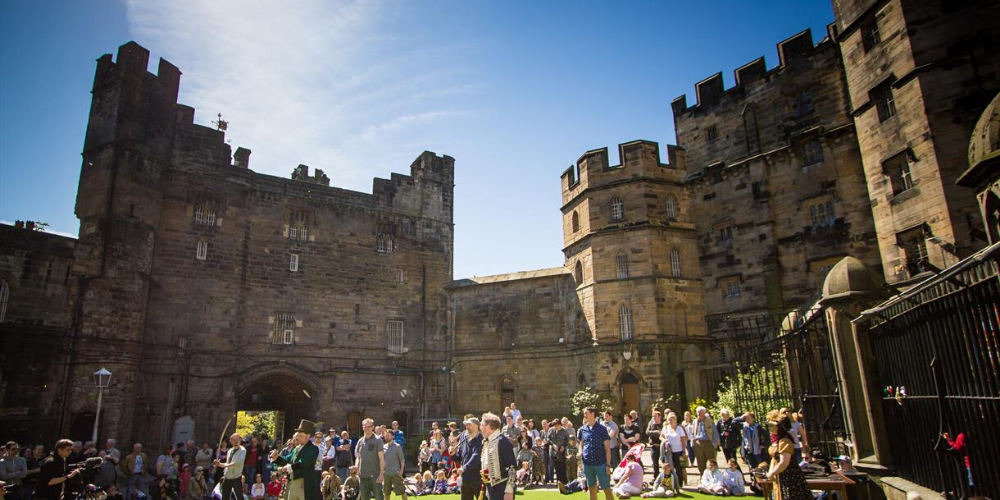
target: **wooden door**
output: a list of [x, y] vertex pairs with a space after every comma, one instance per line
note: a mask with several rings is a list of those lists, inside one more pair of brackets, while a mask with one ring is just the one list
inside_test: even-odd
[[640, 407], [640, 386], [637, 377], [633, 374], [629, 373], [624, 376], [621, 381], [620, 390], [622, 410], [623, 414], [635, 410], [642, 416], [642, 410]]

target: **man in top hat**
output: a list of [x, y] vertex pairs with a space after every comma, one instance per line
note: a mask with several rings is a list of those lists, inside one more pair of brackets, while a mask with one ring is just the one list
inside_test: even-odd
[[499, 417], [491, 413], [484, 413], [481, 420], [481, 430], [485, 440], [482, 450], [481, 464], [485, 489], [489, 500], [514, 500], [514, 489], [516, 461], [514, 446], [501, 431], [501, 423]]
[[315, 423], [302, 419], [292, 438], [295, 446], [290, 456], [286, 458], [278, 455], [277, 451], [272, 452], [270, 457], [271, 461], [280, 467], [284, 467], [289, 474], [288, 491], [287, 500], [320, 500], [319, 481], [319, 472], [315, 468], [319, 453], [319, 448], [309, 440], [315, 430]]

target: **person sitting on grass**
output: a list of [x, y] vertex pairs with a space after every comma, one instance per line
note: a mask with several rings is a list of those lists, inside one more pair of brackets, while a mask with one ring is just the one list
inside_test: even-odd
[[661, 462], [661, 472], [655, 479], [652, 484], [652, 491], [643, 494], [642, 498], [665, 498], [672, 497], [678, 493], [677, 483], [675, 481], [673, 468], [671, 460], [666, 462]]
[[418, 472], [414, 475], [412, 479], [414, 492], [413, 495], [417, 496], [422, 494], [426, 486], [424, 479], [424, 474]]
[[729, 468], [722, 472], [723, 480], [723, 487], [726, 495], [740, 496], [744, 495], [746, 486], [743, 474], [735, 458], [731, 458], [728, 462]]
[[436, 480], [434, 481], [433, 494], [447, 494], [447, 482], [445, 472], [443, 469], [439, 469], [436, 474], [437, 474]]
[[627, 459], [626, 469], [620, 480], [612, 490], [619, 498], [628, 498], [632, 495], [642, 494], [643, 478], [643, 468], [640, 462], [638, 463], [634, 454], [630, 454]]
[[707, 466], [702, 475], [698, 490], [704, 493], [721, 496], [725, 494], [725, 489], [723, 485], [723, 477], [721, 471], [719, 471], [716, 460], [709, 459], [705, 461]]
[[461, 492], [462, 478], [457, 467], [454, 468], [450, 477], [448, 481], [448, 492], [451, 493], [460, 494]]
[[521, 468], [517, 470], [516, 475], [517, 485], [522, 488], [526, 487], [530, 484], [531, 478], [531, 461], [526, 461], [522, 463]]
[[588, 488], [585, 474], [582, 473], [582, 463], [576, 479], [566, 484], [557, 481], [557, 486], [560, 493], [565, 495], [583, 491], [587, 491]]
[[360, 489], [360, 479], [357, 466], [351, 466], [349, 469], [349, 477], [345, 480], [341, 494], [341, 500], [355, 500], [358, 498]]

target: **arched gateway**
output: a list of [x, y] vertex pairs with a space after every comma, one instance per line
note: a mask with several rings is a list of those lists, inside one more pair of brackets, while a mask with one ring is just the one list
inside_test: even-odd
[[283, 367], [274, 369], [261, 368], [248, 370], [253, 375], [240, 385], [237, 397], [237, 411], [277, 411], [274, 439], [287, 439], [301, 419], [315, 420], [317, 412], [317, 400], [319, 396], [319, 388], [309, 375], [290, 368]]

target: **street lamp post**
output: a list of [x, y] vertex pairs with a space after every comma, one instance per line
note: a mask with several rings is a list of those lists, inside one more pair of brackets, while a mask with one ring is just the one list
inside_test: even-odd
[[93, 431], [92, 440], [96, 446], [98, 434], [98, 430], [100, 419], [100, 414], [103, 396], [103, 391], [109, 386], [112, 373], [105, 368], [102, 368], [93, 374], [96, 387], [98, 388], [98, 399]]

